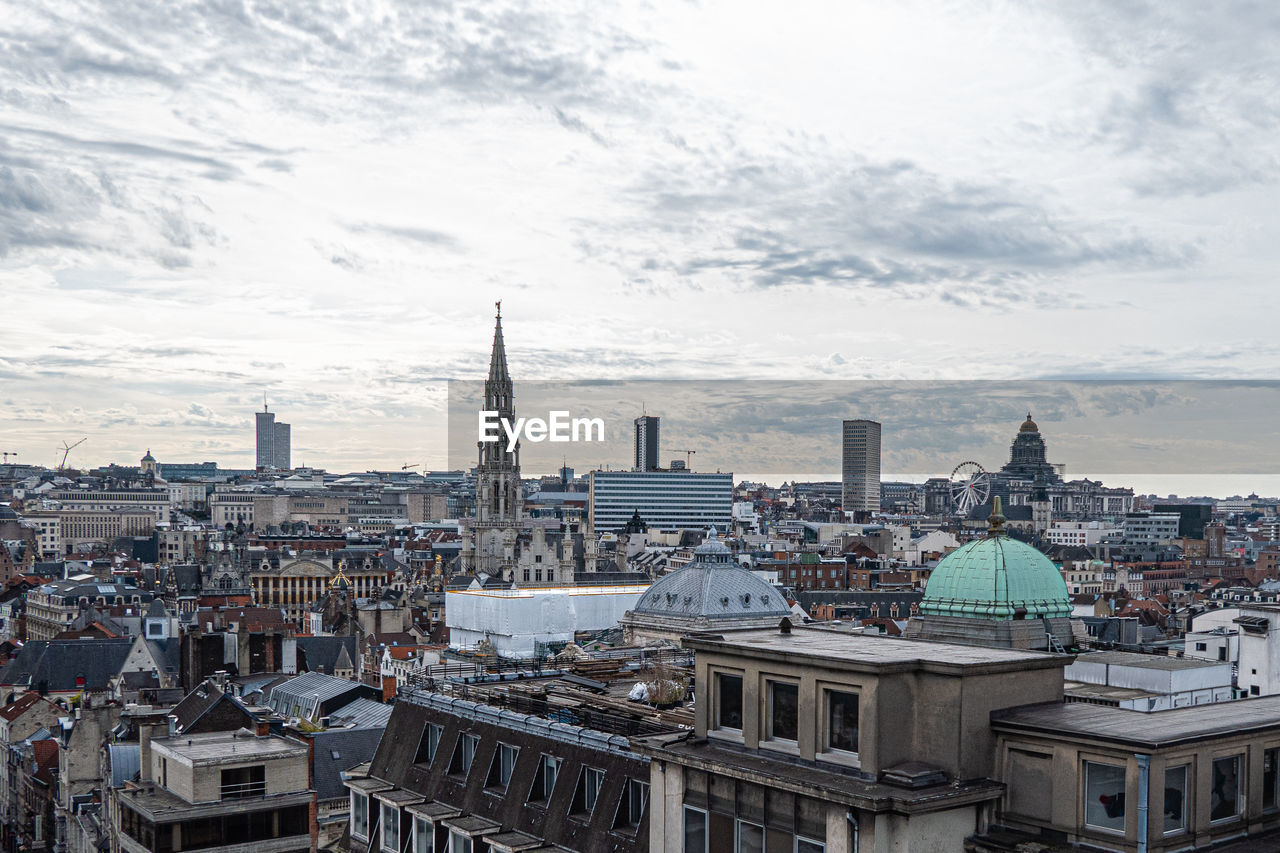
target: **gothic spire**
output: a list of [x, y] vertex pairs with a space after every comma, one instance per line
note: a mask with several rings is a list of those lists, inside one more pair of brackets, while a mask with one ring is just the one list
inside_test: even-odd
[[500, 301], [498, 301], [489, 373], [485, 386], [485, 401], [487, 410], [499, 411], [507, 415], [511, 414], [512, 406], [512, 387], [510, 375], [508, 371], [501, 321]]

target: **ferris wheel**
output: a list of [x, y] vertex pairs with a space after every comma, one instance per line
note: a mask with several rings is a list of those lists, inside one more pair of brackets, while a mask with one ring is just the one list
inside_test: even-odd
[[986, 503], [991, 494], [991, 483], [990, 476], [977, 462], [965, 461], [955, 467], [950, 476], [950, 490], [952, 506], [957, 515], [967, 516], [971, 510]]

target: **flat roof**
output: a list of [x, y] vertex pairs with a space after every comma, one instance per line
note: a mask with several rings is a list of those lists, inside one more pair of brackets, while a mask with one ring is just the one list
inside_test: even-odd
[[1075, 663], [1090, 663], [1125, 666], [1164, 671], [1175, 671], [1208, 668], [1229, 667], [1231, 662], [1212, 661], [1193, 658], [1177, 658], [1164, 655], [1151, 655], [1138, 653], [1115, 651], [1085, 652], [1077, 656]]
[[162, 750], [193, 765], [235, 763], [246, 760], [256, 760], [309, 755], [309, 750], [306, 745], [277, 736], [259, 737], [243, 729], [236, 732], [222, 732], [195, 734], [187, 736], [152, 740], [153, 748]]
[[1085, 738], [1153, 748], [1271, 729], [1280, 731], [1280, 695], [1207, 704], [1161, 711], [1147, 712], [1082, 703], [1036, 705], [992, 713], [992, 727], [1005, 731], [1031, 731], [1055, 735], [1070, 739]]
[[953, 644], [861, 634], [821, 627], [795, 627], [786, 635], [775, 628], [765, 629], [726, 630], [718, 633], [684, 637], [684, 646], [698, 650], [771, 659], [791, 658], [811, 663], [816, 659], [833, 668], [858, 669], [900, 669], [931, 668], [943, 670], [990, 668], [1015, 670], [1063, 667], [1072, 661], [1072, 656], [1020, 650]]

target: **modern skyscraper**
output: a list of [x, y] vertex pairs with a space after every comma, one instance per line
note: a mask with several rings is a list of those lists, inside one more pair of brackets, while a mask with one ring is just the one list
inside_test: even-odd
[[272, 467], [275, 461], [274, 451], [275, 437], [275, 414], [269, 412], [264, 396], [264, 406], [263, 411], [256, 413], [256, 447], [255, 468], [264, 469]]
[[291, 424], [275, 421], [276, 414], [269, 412], [264, 395], [264, 410], [256, 413], [256, 447], [255, 468], [260, 469], [276, 468], [283, 470], [291, 469]]
[[881, 424], [874, 421], [857, 419], [843, 421], [842, 458], [842, 507], [845, 512], [874, 512], [880, 509], [880, 478]]
[[277, 469], [286, 470], [291, 470], [291, 424], [276, 421], [274, 425], [273, 444], [273, 464]]
[[635, 419], [635, 452], [634, 471], [654, 471], [659, 469], [658, 455], [659, 451], [659, 417], [645, 415]]

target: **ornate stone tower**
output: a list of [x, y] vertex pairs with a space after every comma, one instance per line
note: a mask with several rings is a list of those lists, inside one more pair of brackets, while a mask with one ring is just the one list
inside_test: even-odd
[[[461, 555], [462, 569], [510, 579], [516, 560], [516, 542], [521, 525], [523, 505], [519, 461], [519, 442], [512, 443], [500, 428], [497, 441], [478, 442], [475, 517], [470, 524], [470, 534]], [[515, 418], [513, 388], [506, 360], [499, 301], [488, 377], [484, 389], [484, 411], [497, 412], [498, 419], [513, 423]]]

